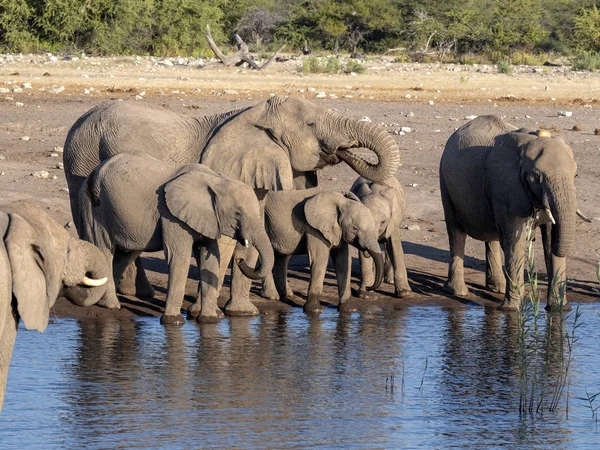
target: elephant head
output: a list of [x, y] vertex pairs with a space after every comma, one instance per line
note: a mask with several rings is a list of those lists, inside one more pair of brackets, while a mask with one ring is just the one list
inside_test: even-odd
[[259, 202], [252, 188], [244, 183], [221, 176], [200, 165], [186, 166], [185, 171], [164, 186], [166, 206], [171, 213], [198, 233], [209, 239], [217, 239], [222, 235], [235, 239], [245, 246], [252, 245], [257, 249], [260, 259], [260, 266], [252, 269], [242, 260], [237, 261], [241, 271], [250, 279], [261, 279], [271, 272], [274, 260], [273, 250], [263, 225], [261, 218]]
[[378, 229], [368, 208], [362, 204], [354, 194], [349, 193], [344, 196], [336, 192], [325, 191], [317, 194], [307, 200], [304, 207], [305, 216], [309, 225], [319, 231], [332, 246], [338, 246], [342, 240], [357, 247], [361, 251], [367, 251], [375, 261], [376, 272], [374, 284], [366, 289], [374, 290], [379, 287], [383, 279], [384, 259], [378, 241], [379, 234]]
[[[241, 113], [221, 127], [211, 139], [202, 155], [201, 161], [217, 172], [245, 182], [255, 188], [263, 188], [269, 190], [292, 189], [294, 176], [310, 173], [326, 166], [344, 161], [357, 172], [369, 180], [382, 181], [393, 175], [399, 166], [399, 148], [394, 140], [388, 133], [368, 123], [349, 118], [311, 103], [301, 98], [276, 96]], [[359, 147], [367, 148], [377, 156], [378, 162], [373, 165], [350, 150]]]
[[571, 250], [574, 241], [577, 207], [574, 182], [577, 166], [573, 157], [573, 151], [561, 138], [553, 137], [546, 130], [538, 135], [518, 130], [497, 136], [494, 145], [486, 161], [486, 169], [492, 197], [506, 204], [512, 214], [525, 218], [533, 215], [534, 211], [544, 211], [548, 221], [552, 222], [552, 253], [558, 257], [565, 257]]
[[45, 213], [40, 206], [24, 201], [19, 201], [3, 207], [0, 211], [0, 234], [3, 238], [0, 248], [0, 328], [0, 410], [3, 402], [7, 373], [19, 319], [23, 320], [25, 328], [43, 332], [48, 324], [50, 309], [54, 304], [58, 296], [63, 295], [76, 304], [81, 306], [95, 304], [104, 294], [109, 271], [101, 251], [91, 244], [71, 237], [68, 232]]
[[404, 200], [394, 188], [385, 183], [377, 184], [372, 184], [366, 182], [359, 184], [355, 194], [370, 211], [376, 224], [379, 228], [379, 240], [390, 238], [394, 230], [399, 229], [403, 216], [402, 205]]

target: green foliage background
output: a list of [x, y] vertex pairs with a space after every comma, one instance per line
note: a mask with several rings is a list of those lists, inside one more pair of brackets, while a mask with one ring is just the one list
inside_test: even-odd
[[306, 41], [311, 50], [343, 51], [375, 53], [401, 48], [399, 59], [428, 55], [468, 62], [470, 58], [484, 57], [490, 60], [503, 61], [515, 55], [522, 61], [524, 54], [553, 52], [565, 55], [579, 55], [600, 52], [600, 0], [267, 0], [0, 0], [0, 51], [22, 52], [49, 51], [83, 51], [93, 54], [111, 55], [122, 54], [146, 54], [160, 56], [211, 56], [202, 32], [209, 23], [214, 38], [221, 45], [229, 45], [233, 32], [239, 32], [254, 51], [268, 51], [286, 42], [291, 49], [299, 50]]

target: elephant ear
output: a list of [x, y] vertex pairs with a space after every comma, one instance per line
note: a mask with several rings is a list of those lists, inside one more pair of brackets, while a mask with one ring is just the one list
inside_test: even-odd
[[210, 185], [215, 185], [221, 181], [221, 177], [207, 174], [200, 171], [191, 170], [178, 176], [167, 183], [164, 188], [166, 205], [170, 212], [178, 219], [203, 236], [212, 239], [218, 239], [220, 235], [220, 227], [216, 215], [215, 209], [217, 201], [217, 193]]
[[305, 204], [304, 209], [305, 216], [307, 221], [310, 226], [318, 230], [325, 238], [328, 242], [334, 246], [339, 245], [342, 235], [342, 230], [338, 220], [341, 212], [339, 206], [339, 202], [341, 195], [333, 192], [322, 192], [308, 199]]
[[510, 212], [516, 216], [525, 218], [533, 214], [533, 207], [521, 179], [521, 160], [523, 156], [523, 147], [537, 138], [534, 134], [511, 132], [500, 135], [495, 138], [494, 146], [488, 156], [485, 165], [492, 198], [507, 205]]
[[389, 222], [386, 228], [385, 233], [386, 238], [390, 238], [394, 230], [398, 230], [400, 227], [402, 219], [402, 208], [400, 204], [400, 199], [396, 190], [392, 187], [389, 187], [381, 191], [381, 195], [389, 202], [390, 208], [390, 213], [391, 217]]
[[49, 320], [50, 302], [47, 292], [47, 287], [45, 275], [42, 269], [46, 258], [50, 258], [54, 255], [45, 254], [34, 229], [25, 219], [15, 213], [11, 213], [8, 228], [4, 240], [11, 268], [12, 282], [12, 291], [17, 303], [18, 313], [27, 329], [42, 332], [46, 329]]
[[345, 197], [351, 200], [352, 200], [356, 201], [360, 203], [361, 201], [359, 197], [357, 195], [350, 191], [348, 191], [347, 193], [346, 191]]

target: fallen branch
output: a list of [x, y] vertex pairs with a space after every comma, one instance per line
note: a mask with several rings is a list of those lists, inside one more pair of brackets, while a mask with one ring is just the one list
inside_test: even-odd
[[235, 53], [225, 56], [220, 50], [213, 39], [210, 30], [209, 25], [206, 25], [205, 36], [207, 43], [217, 58], [226, 66], [238, 66], [247, 63], [253, 70], [261, 70], [266, 68], [277, 56], [285, 47], [285, 44], [269, 58], [262, 66], [258, 66], [254, 58], [250, 53], [247, 45], [238, 34], [234, 34], [238, 49]]

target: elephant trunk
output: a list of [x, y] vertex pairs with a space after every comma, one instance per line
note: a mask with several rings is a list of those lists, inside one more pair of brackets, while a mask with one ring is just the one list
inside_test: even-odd
[[574, 243], [577, 212], [577, 206], [573, 181], [566, 179], [557, 179], [553, 180], [548, 180], [548, 188], [544, 199], [545, 207], [549, 208], [554, 218], [555, 223], [552, 227], [552, 238], [551, 240], [552, 252], [556, 257], [566, 257], [571, 251]]
[[373, 259], [375, 266], [375, 276], [374, 281], [372, 286], [365, 287], [367, 291], [373, 291], [379, 288], [383, 280], [384, 274], [385, 265], [384, 260], [384, 255], [381, 251], [378, 243], [377, 242], [371, 243], [365, 247], [365, 249]]
[[353, 153], [347, 148], [341, 148], [336, 151], [336, 155], [360, 175], [369, 180], [376, 182], [382, 182], [393, 176], [400, 165], [400, 152], [397, 144], [392, 136], [384, 130], [365, 122], [341, 116], [331, 112], [331, 122], [334, 130], [339, 130], [352, 141], [352, 146], [367, 148], [376, 154], [379, 161], [375, 164], [368, 162], [361, 157]]
[[271, 243], [263, 226], [257, 220], [248, 220], [242, 227], [244, 238], [248, 239], [250, 244], [256, 248], [259, 254], [260, 264], [256, 268], [252, 268], [243, 260], [238, 260], [237, 263], [242, 273], [248, 278], [255, 280], [259, 280], [265, 278], [272, 270], [274, 262], [274, 253]]
[[3, 330], [0, 334], [0, 412], [2, 411], [2, 407], [4, 400], [7, 378], [14, 344], [17, 332], [19, 320], [16, 311], [13, 311], [9, 295], [5, 305], [0, 305], [4, 310], [4, 323], [0, 324], [0, 330]]
[[98, 302], [105, 294], [107, 277], [109, 273], [106, 258], [99, 249], [90, 243], [79, 240], [72, 240], [70, 244], [69, 251], [63, 275], [63, 282], [64, 286], [62, 294], [73, 303], [79, 306], [89, 306]]

